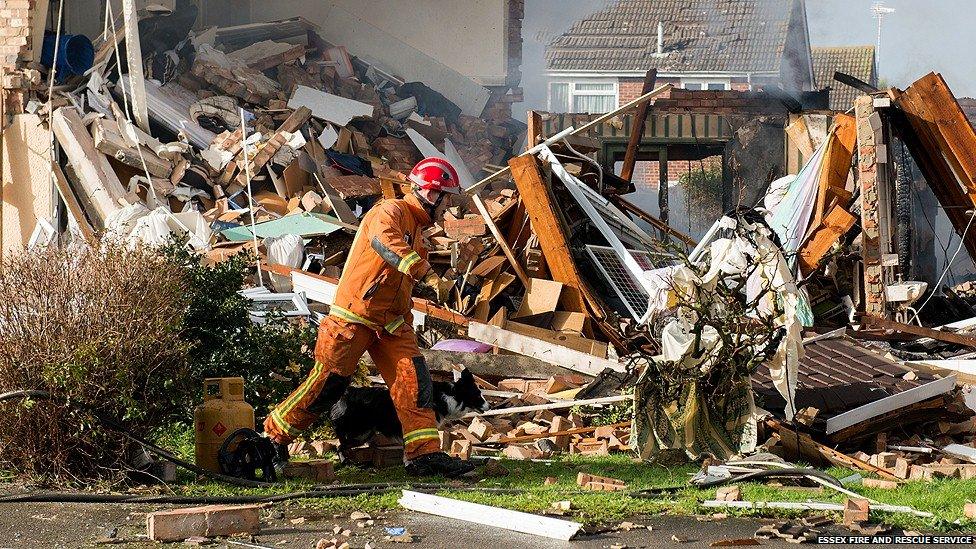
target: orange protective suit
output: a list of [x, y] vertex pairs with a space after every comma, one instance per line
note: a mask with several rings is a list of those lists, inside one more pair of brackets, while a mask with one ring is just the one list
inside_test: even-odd
[[288, 443], [313, 424], [321, 413], [327, 413], [344, 392], [362, 354], [368, 351], [390, 390], [403, 430], [406, 459], [441, 450], [433, 406], [433, 388], [427, 367], [417, 345], [411, 322], [412, 289], [415, 281], [420, 280], [431, 271], [422, 242], [422, 230], [432, 224], [431, 219], [414, 195], [407, 195], [406, 199], [384, 200], [374, 206], [363, 218], [347, 258], [329, 316], [320, 324], [315, 352], [315, 365], [304, 382], [273, 410], [264, 423], [265, 432], [278, 443]]

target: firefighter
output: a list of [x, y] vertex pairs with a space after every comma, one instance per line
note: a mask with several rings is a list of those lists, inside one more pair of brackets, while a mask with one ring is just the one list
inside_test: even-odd
[[287, 444], [312, 425], [322, 413], [327, 413], [344, 393], [363, 353], [368, 352], [390, 390], [402, 428], [407, 473], [418, 476], [437, 475], [456, 477], [475, 468], [470, 462], [451, 457], [441, 451], [432, 398], [432, 384], [427, 367], [418, 347], [411, 320], [412, 290], [415, 283], [420, 282], [434, 289], [440, 302], [445, 301], [454, 283], [437, 275], [426, 260], [427, 252], [422, 243], [422, 231], [442, 216], [460, 190], [457, 172], [447, 160], [431, 156], [417, 164], [410, 173], [411, 191], [404, 199], [384, 200], [375, 205], [362, 219], [345, 264], [330, 313], [320, 324], [315, 351], [315, 365], [303, 383], [273, 410], [264, 423], [265, 434], [276, 443], [279, 466], [288, 460]]

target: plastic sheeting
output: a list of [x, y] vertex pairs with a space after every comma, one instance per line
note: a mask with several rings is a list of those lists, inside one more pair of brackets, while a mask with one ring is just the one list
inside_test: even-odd
[[[681, 265], [668, 271], [659, 270], [656, 285], [669, 288], [669, 298], [656, 300], [655, 311], [673, 310], [674, 316], [662, 330], [662, 353], [654, 361], [670, 365], [671, 372], [698, 371], [679, 383], [649, 377], [655, 368], [646, 369], [638, 383], [635, 395], [635, 446], [644, 458], [664, 450], [682, 450], [692, 458], [708, 452], [722, 458], [754, 449], [756, 442], [755, 410], [749, 375], [721, 364], [722, 336], [717, 326], [700, 323], [697, 311], [680, 303], [696, 303], [715, 295], [714, 289], [728, 280], [747, 276], [743, 299], [756, 305], [745, 314], [768, 323], [781, 334], [766, 362], [774, 385], [786, 400], [785, 416], [790, 420], [795, 413], [795, 393], [798, 365], [802, 355], [802, 324], [797, 313], [802, 298], [786, 259], [774, 241], [771, 230], [761, 222], [723, 216], [718, 222], [702, 262], [709, 269], [700, 277], [689, 265]], [[707, 304], [715, 318], [735, 312], [727, 311], [727, 302], [716, 300]], [[702, 380], [707, 377], [715, 387], [726, 388], [706, 395]], [[746, 344], [755, 345], [768, 344], [764, 340]], [[767, 349], [755, 349], [756, 353], [771, 352]]]
[[151, 210], [140, 204], [132, 204], [118, 210], [106, 219], [106, 232], [108, 236], [128, 241], [132, 245], [165, 246], [175, 238], [177, 242], [184, 243], [197, 250], [205, 250], [208, 246], [212, 233], [206, 221], [200, 212], [192, 211], [172, 213], [165, 206]]

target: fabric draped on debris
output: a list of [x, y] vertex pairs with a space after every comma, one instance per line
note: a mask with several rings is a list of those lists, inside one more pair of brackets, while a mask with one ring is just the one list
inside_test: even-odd
[[[735, 218], [726, 216], [719, 220], [716, 237], [708, 246], [707, 263], [677, 266], [665, 275], [658, 271], [658, 286], [668, 280], [671, 295], [667, 302], [677, 304], [661, 335], [662, 353], [653, 359], [656, 366], [645, 370], [637, 384], [634, 429], [637, 448], [642, 456], [648, 457], [664, 449], [682, 449], [693, 459], [707, 452], [722, 458], [754, 449], [756, 442], [755, 410], [748, 369], [727, 361], [765, 360], [776, 388], [786, 400], [786, 418], [793, 417], [798, 362], [802, 356], [802, 325], [797, 313], [801, 298], [787, 261], [773, 240], [771, 230], [759, 220], [750, 222], [745, 214]], [[713, 319], [740, 314], [721, 298], [723, 288], [731, 288], [741, 279], [743, 290], [735, 298], [746, 302], [745, 321], [768, 328], [758, 336], [748, 333], [722, 333]], [[722, 349], [729, 340], [740, 347], [736, 349]], [[701, 310], [707, 310], [709, 318], [701, 318]], [[694, 268], [706, 269], [699, 277]]]

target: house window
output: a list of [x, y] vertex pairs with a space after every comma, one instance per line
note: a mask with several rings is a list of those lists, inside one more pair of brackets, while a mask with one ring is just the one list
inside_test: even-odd
[[551, 82], [549, 89], [549, 112], [597, 113], [604, 113], [617, 109], [618, 93], [617, 82]]
[[681, 88], [688, 90], [727, 90], [731, 89], [731, 84], [729, 80], [688, 79], [682, 79], [681, 84]]

